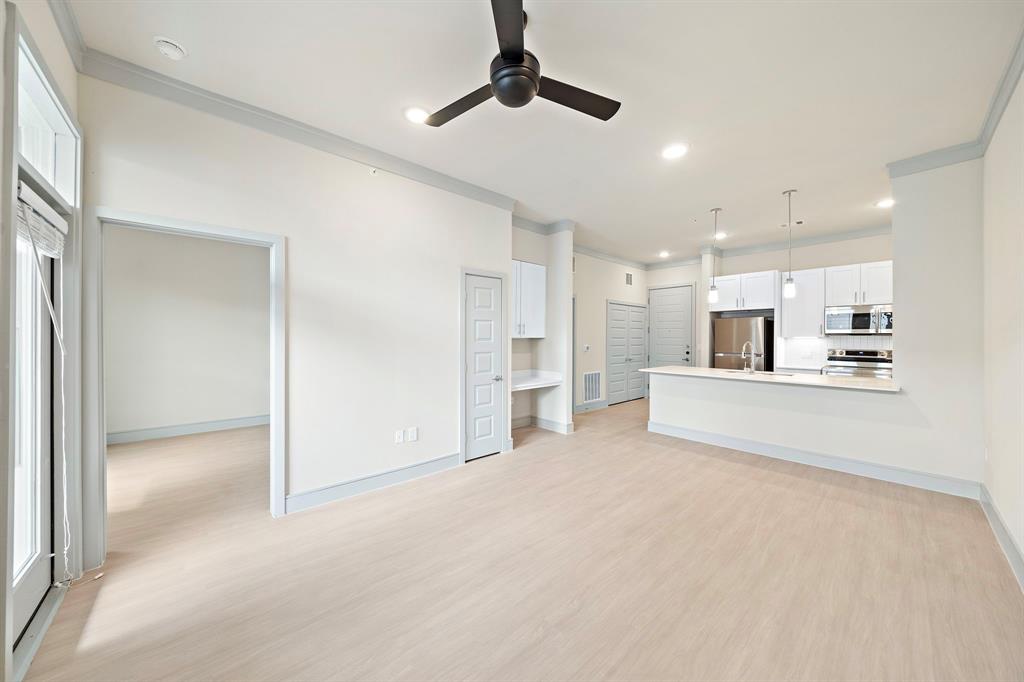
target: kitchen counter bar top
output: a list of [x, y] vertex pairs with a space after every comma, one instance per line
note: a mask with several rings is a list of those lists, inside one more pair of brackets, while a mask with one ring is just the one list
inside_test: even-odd
[[663, 375], [775, 384], [805, 386], [824, 388], [895, 393], [901, 390], [893, 380], [870, 377], [833, 376], [823, 375], [774, 373], [770, 372], [748, 373], [742, 370], [727, 370], [723, 369], [681, 366], [665, 366], [652, 368], [640, 369], [643, 373]]

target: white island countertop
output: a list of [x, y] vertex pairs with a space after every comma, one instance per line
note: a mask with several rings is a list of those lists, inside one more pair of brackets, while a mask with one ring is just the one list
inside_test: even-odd
[[784, 372], [764, 372], [748, 373], [742, 370], [731, 370], [712, 368], [681, 366], [664, 366], [639, 370], [649, 374], [764, 383], [879, 392], [899, 392], [900, 388], [893, 380], [871, 377], [835, 376], [807, 374], [788, 374]]

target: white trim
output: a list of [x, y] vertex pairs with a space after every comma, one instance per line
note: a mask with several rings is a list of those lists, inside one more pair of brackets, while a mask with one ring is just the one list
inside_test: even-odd
[[1021, 590], [1024, 591], [1024, 552], [1016, 542], [1006, 526], [998, 509], [995, 505], [990, 493], [983, 482], [981, 488], [980, 504], [1000, 546], [1004, 553]]
[[459, 466], [462, 462], [462, 453], [455, 453], [430, 460], [354, 479], [344, 482], [304, 492], [288, 495], [286, 499], [286, 513], [290, 514], [334, 501], [405, 482]]
[[534, 417], [528, 415], [520, 417], [513, 418], [511, 422], [511, 427], [513, 430], [521, 428], [529, 427], [534, 425]]
[[[815, 245], [838, 242], [891, 234], [892, 230], [891, 224], [840, 233], [826, 234], [793, 240], [792, 247], [797, 248]], [[718, 255], [722, 258], [727, 258], [765, 252], [778, 251], [785, 251], [790, 247], [786, 240], [764, 244], [728, 249], [721, 249]]]
[[664, 435], [718, 446], [778, 459], [933, 491], [978, 500], [981, 494], [981, 483], [970, 481], [828, 455], [725, 435], [705, 432], [656, 422], [648, 422], [648, 431]]
[[138, 442], [157, 439], [235, 429], [255, 426], [268, 425], [270, 421], [270, 414], [246, 417], [234, 418], [168, 426], [107, 433], [106, 440], [107, 445]]
[[85, 403], [94, 405], [83, 417], [90, 436], [82, 446], [83, 466], [91, 477], [85, 491], [88, 501], [84, 514], [86, 529], [85, 548], [91, 552], [88, 569], [101, 564], [105, 554], [106, 495], [105, 491], [106, 443], [103, 384], [102, 293], [102, 225], [111, 224], [165, 233], [220, 240], [269, 248], [271, 300], [270, 389], [270, 513], [276, 517], [286, 513], [287, 420], [286, 273], [286, 241], [283, 236], [150, 215], [105, 207], [90, 208], [85, 225], [85, 237], [90, 258], [85, 267], [89, 287], [84, 292], [84, 343], [87, 350], [85, 370], [91, 374], [91, 383], [86, 383], [94, 392]]
[[86, 47], [77, 19], [68, 0], [48, 0], [48, 3], [71, 59], [77, 70], [81, 73], [84, 54]]
[[621, 258], [586, 247], [578, 245], [574, 245], [573, 249], [573, 253], [583, 255], [602, 260], [622, 265], [642, 271], [646, 271], [647, 267], [645, 264]]
[[701, 262], [701, 258], [698, 256], [680, 260], [658, 262], [648, 264], [645, 269], [649, 271], [692, 265], [699, 265]]
[[88, 47], [84, 53], [82, 74], [164, 99], [310, 147], [510, 211], [515, 207], [514, 199], [482, 187], [458, 179], [301, 122], [192, 85], [98, 51]]
[[887, 164], [890, 178], [895, 178], [918, 173], [983, 157], [985, 150], [985, 145], [979, 140], [972, 141], [937, 150], [930, 151], [916, 156], [900, 160]]
[[34, 657], [41, 645], [45, 635], [57, 614], [69, 587], [51, 587], [44, 597], [36, 612], [31, 619], [13, 652], [13, 679], [17, 682], [21, 682], [26, 676]]
[[539, 428], [561, 434], [566, 435], [573, 433], [574, 427], [573, 423], [564, 423], [537, 417], [533, 417], [534, 424]]
[[1024, 30], [1022, 30], [1014, 52], [992, 99], [978, 139], [983, 144], [983, 151], [987, 151], [988, 146], [1009, 103], [1016, 87], [1024, 73]]

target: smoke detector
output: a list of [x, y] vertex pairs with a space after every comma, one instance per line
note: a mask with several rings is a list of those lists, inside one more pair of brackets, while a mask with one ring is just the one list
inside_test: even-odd
[[181, 61], [187, 54], [186, 50], [178, 43], [168, 38], [161, 36], [156, 36], [154, 39], [154, 44], [159, 52], [164, 56], [173, 61]]

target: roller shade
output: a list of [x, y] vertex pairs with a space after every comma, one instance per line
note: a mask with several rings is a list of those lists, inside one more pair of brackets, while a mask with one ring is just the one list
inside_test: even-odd
[[63, 252], [65, 237], [68, 231], [68, 223], [24, 183], [18, 182], [17, 227], [18, 235], [34, 242], [39, 254], [59, 260]]

